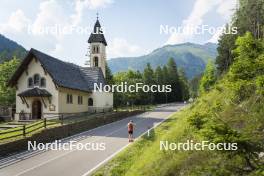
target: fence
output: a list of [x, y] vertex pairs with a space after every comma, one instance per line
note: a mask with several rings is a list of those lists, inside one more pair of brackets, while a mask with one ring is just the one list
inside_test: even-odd
[[[12, 153], [27, 150], [28, 145], [28, 141], [35, 141], [38, 143], [45, 143], [60, 139], [88, 130], [95, 128], [99, 126], [103, 125], [126, 118], [130, 116], [136, 115], [145, 112], [143, 111], [138, 110], [136, 111], [124, 111], [116, 113], [110, 114], [101, 114], [101, 116], [97, 116], [94, 118], [89, 118], [83, 121], [61, 125], [57, 126], [53, 128], [48, 128], [39, 132], [33, 134], [19, 139], [6, 142], [0, 143], [0, 157], [6, 156], [12, 154]], [[41, 122], [39, 122], [42, 127], [44, 126], [44, 122], [42, 120], [42, 124]], [[47, 120], [47, 125], [48, 127], [49, 120]], [[28, 127], [25, 131], [27, 134], [27, 131]]]
[[47, 119], [45, 118], [42, 120], [40, 120], [32, 124], [27, 125], [23, 125], [14, 129], [6, 130], [4, 132], [0, 132], [0, 141], [13, 138], [19, 137], [21, 136], [26, 137], [26, 135], [30, 134], [37, 131], [38, 130], [42, 128], [47, 128], [47, 127], [58, 123], [58, 122], [50, 120], [49, 120], [47, 124]]
[[[32, 113], [29, 113], [22, 112], [18, 113], [15, 114], [18, 114], [19, 120], [37, 120], [37, 118], [33, 118]], [[56, 118], [60, 118], [58, 117], [63, 114], [58, 113], [43, 113], [41, 118], [45, 118], [49, 119], [53, 118], [51, 119]]]
[[[42, 119], [35, 122], [31, 124], [25, 125], [20, 126], [22, 127], [17, 127], [13, 129], [8, 130], [4, 130], [2, 133], [0, 130], [0, 142], [5, 140], [14, 138], [19, 137], [26, 137], [26, 136], [35, 132], [43, 128], [45, 129], [49, 126], [57, 124], [62, 126], [72, 124], [78, 124], [77, 130], [84, 123], [85, 123], [83, 119], [79, 120], [75, 115], [73, 119], [72, 117], [66, 115], [60, 114], [54, 114], [50, 113], [52, 114], [45, 114], [45, 118]], [[90, 124], [94, 123], [92, 121], [96, 122], [96, 120], [101, 119], [99, 120], [101, 124], [102, 125], [108, 122], [106, 121], [112, 120], [114, 121], [118, 119], [120, 115], [124, 117], [128, 115], [133, 115], [133, 111], [129, 112], [127, 108], [127, 106], [125, 109], [121, 108], [122, 110], [118, 112], [117, 111], [113, 111], [109, 113], [104, 112], [104, 111], [100, 113], [93, 113], [89, 114], [89, 118], [85, 119], [88, 120], [92, 120], [88, 122]], [[139, 107], [134, 106], [133, 109], [136, 113], [140, 112], [144, 112], [147, 108], [144, 106], [137, 106]], [[106, 120], [105, 117], [109, 117]]]

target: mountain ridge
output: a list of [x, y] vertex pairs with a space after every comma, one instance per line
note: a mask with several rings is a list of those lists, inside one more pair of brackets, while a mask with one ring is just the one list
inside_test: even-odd
[[[211, 43], [199, 44], [188, 42], [184, 43], [171, 45], [166, 45], [156, 49], [149, 53], [141, 56], [133, 57], [124, 57], [112, 58], [106, 61], [113, 74], [122, 71], [126, 71], [129, 69], [143, 71], [147, 63], [150, 63], [153, 68], [155, 68], [159, 65], [161, 66], [165, 65], [170, 57], [174, 58], [178, 68], [183, 68], [189, 80], [196, 76], [202, 73], [209, 59], [210, 60], [214, 60], [217, 54], [217, 44]], [[26, 56], [27, 50], [22, 46], [16, 42], [0, 34], [0, 63], [11, 59], [14, 57], [22, 59]]]
[[1, 34], [0, 35], [0, 63], [4, 63], [3, 62], [11, 59], [15, 57], [21, 59], [23, 59], [25, 56], [27, 52], [27, 50], [22, 46], [16, 42], [8, 38]]
[[166, 45], [162, 47], [158, 48], [154, 50], [148, 54], [140, 56], [134, 57], [124, 57], [112, 58], [107, 61], [109, 66], [113, 73], [115, 73], [129, 69], [143, 71], [143, 70], [147, 63], [151, 64], [154, 69], [159, 65], [165, 65], [170, 57], [174, 58], [175, 61], [178, 67], [184, 69], [188, 78], [190, 79], [202, 73], [209, 59], [210, 60], [214, 60], [217, 54], [217, 44], [211, 43], [206, 43], [202, 45], [189, 42], [185, 43], [172, 45]]

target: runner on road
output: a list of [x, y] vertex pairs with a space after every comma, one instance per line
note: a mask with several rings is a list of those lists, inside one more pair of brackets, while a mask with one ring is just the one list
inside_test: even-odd
[[127, 125], [128, 129], [128, 136], [129, 142], [133, 142], [133, 132], [135, 124], [134, 124], [132, 120], [131, 119]]

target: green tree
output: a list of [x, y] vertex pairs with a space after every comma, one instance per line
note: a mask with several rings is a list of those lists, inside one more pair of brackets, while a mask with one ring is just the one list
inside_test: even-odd
[[[143, 96], [141, 92], [131, 92], [127, 91], [129, 92], [121, 92], [123, 93], [115, 92], [114, 95], [114, 103], [115, 107], [118, 106], [123, 105], [127, 105], [127, 102], [131, 103], [130, 104], [130, 105], [137, 104], [142, 104], [143, 99], [144, 100]], [[136, 72], [132, 70], [128, 70], [127, 72], [120, 72], [114, 75], [114, 80], [115, 84], [127, 83], [127, 85], [134, 85], [137, 83], [143, 82], [142, 78], [142, 74], [139, 72], [138, 71]]]
[[105, 77], [107, 82], [107, 84], [111, 85], [114, 84], [113, 76], [111, 70], [106, 62], [106, 73]]
[[147, 63], [147, 64], [144, 70], [143, 75], [143, 80], [145, 84], [147, 84], [152, 85], [154, 82], [154, 72], [150, 64], [151, 63]]
[[188, 100], [190, 98], [189, 85], [188, 80], [183, 69], [181, 67], [179, 70], [179, 79], [182, 95], [182, 100]]
[[215, 83], [216, 79], [215, 68], [212, 62], [210, 61], [209, 61], [203, 74], [202, 78], [200, 82], [200, 86], [199, 89], [201, 93], [203, 93], [209, 91], [211, 86]]
[[[152, 86], [151, 85], [155, 84], [154, 73], [154, 72], [150, 64], [151, 63], [147, 63], [147, 64], [144, 70], [143, 75], [143, 80], [144, 84], [148, 85]], [[155, 93], [151, 92], [146, 93], [148, 94], [148, 96], [146, 100], [146, 103], [150, 103], [152, 104], [154, 100], [154, 94]]]
[[237, 8], [233, 17], [232, 21], [227, 27], [227, 29], [229, 25], [230, 28], [235, 27], [237, 28], [237, 34], [223, 34], [220, 38], [218, 48], [218, 55], [216, 59], [217, 68], [217, 72], [220, 74], [225, 73], [229, 68], [234, 61], [234, 56], [231, 51], [236, 47], [235, 42], [238, 36], [243, 36], [247, 31], [252, 33], [254, 38], [259, 39], [263, 39], [264, 37], [264, 1], [262, 0], [239, 0], [239, 8]]
[[233, 26], [236, 26], [238, 29], [238, 35], [240, 36], [244, 35], [247, 31], [252, 33], [254, 37], [254, 38], [259, 39], [264, 37], [264, 27], [263, 29], [264, 23], [264, 1], [262, 0], [239, 0], [239, 8], [237, 8], [233, 18]]
[[167, 65], [168, 73], [168, 82], [172, 87], [172, 91], [173, 92], [169, 93], [168, 100], [169, 102], [182, 101], [182, 93], [180, 84], [179, 77], [177, 69], [177, 66], [173, 58], [169, 58]]
[[[163, 85], [163, 81], [164, 79], [162, 70], [160, 66], [158, 66], [155, 71], [155, 80], [156, 84], [161, 86]], [[165, 93], [161, 92], [156, 92], [155, 95], [155, 101], [156, 103], [160, 103], [164, 102], [164, 98], [163, 94]]]
[[256, 75], [260, 75], [263, 74], [262, 55], [264, 50], [264, 46], [263, 41], [254, 38], [252, 34], [248, 32], [243, 36], [238, 38], [236, 42], [237, 47], [233, 52], [236, 57], [235, 56], [235, 61], [236, 61], [232, 67], [229, 75], [232, 80], [250, 80], [256, 77]]
[[[218, 54], [216, 58], [216, 62], [218, 74], [220, 75], [228, 71], [228, 70], [230, 66], [233, 62], [234, 58], [233, 59], [232, 51], [235, 47], [235, 45], [236, 35], [229, 34], [225, 34], [221, 36], [220, 37], [217, 50], [218, 52]], [[228, 26], [228, 24], [226, 27], [227, 30]]]
[[[164, 65], [162, 71], [162, 73], [163, 77], [162, 75], [163, 79], [162, 84], [165, 85], [169, 85], [170, 84], [169, 79], [169, 75], [168, 70], [166, 65]], [[163, 95], [163, 99], [164, 101], [162, 102], [167, 103], [168, 101], [168, 97], [169, 93], [165, 92]]]
[[158, 84], [162, 84], [163, 80], [163, 75], [162, 70], [160, 66], [158, 66], [155, 71], [155, 82]]
[[3, 62], [5, 63], [0, 64], [0, 105], [7, 105], [5, 106], [14, 105], [15, 103], [15, 89], [13, 88], [8, 87], [7, 83], [9, 79], [16, 69], [19, 63], [19, 60], [15, 58], [9, 61]]
[[199, 88], [199, 84], [202, 77], [202, 74], [200, 74], [196, 76], [190, 81], [190, 96], [194, 98], [198, 96]]
[[242, 59], [250, 58], [252, 59], [256, 59], [261, 53], [262, 55], [263, 49], [263, 45], [264, 47], [263, 41], [258, 39], [254, 38], [251, 32], [246, 32], [244, 36], [238, 37], [235, 43], [236, 45], [236, 49], [233, 51], [235, 58], [236, 56], [235, 60]]

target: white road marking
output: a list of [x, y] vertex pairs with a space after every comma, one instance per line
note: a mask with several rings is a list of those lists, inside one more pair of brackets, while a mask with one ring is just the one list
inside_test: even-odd
[[[77, 150], [73, 150], [69, 152], [67, 152], [65, 153], [56, 157], [46, 161], [35, 166], [27, 169], [15, 175], [15, 176], [19, 176], [27, 172], [35, 169], [52, 161], [62, 157], [71, 153]], [[112, 132], [105, 136], [99, 137], [99, 139], [93, 140], [92, 143], [97, 141], [101, 139], [102, 138], [110, 136], [115, 133], [124, 128], [125, 128], [127, 127], [122, 127]], [[148, 119], [141, 119], [143, 120], [139, 120], [139, 122], [146, 120]], [[123, 120], [125, 120], [124, 118]]]
[[[87, 176], [96, 170], [103, 165], [108, 161], [113, 158], [116, 154], [120, 152], [131, 144], [132, 143], [129, 143], [117, 151], [101, 162], [96, 166], [88, 171], [81, 176]], [[158, 123], [156, 123], [153, 127], [149, 128], [149, 130], [147, 131], [146, 131], [136, 138], [135, 141], [139, 139], [144, 135], [149, 132], [150, 129], [151, 130], [155, 128], [169, 118], [174, 114], [172, 114], [170, 115]]]
[[[0, 169], [10, 165], [21, 161], [25, 159], [26, 158], [32, 157], [45, 152], [50, 151], [48, 150], [46, 151], [39, 151], [41, 152], [33, 151], [28, 151], [22, 152], [6, 158], [0, 160]], [[134, 117], [139, 115], [135, 115], [135, 116], [128, 117], [124, 119], [123, 119], [113, 122], [97, 127], [80, 133], [61, 139], [61, 141], [66, 141], [73, 138], [81, 136], [86, 133], [89, 133], [93, 131], [109, 125], [110, 125], [123, 121], [127, 120], [129, 118]], [[141, 114], [138, 114], [143, 116], [143, 117], [149, 113], [150, 112], [145, 112]]]
[[[61, 140], [66, 140], [71, 139], [77, 136], [77, 137], [85, 133], [88, 133], [92, 131], [112, 124], [113, 125], [122, 121], [125, 121], [129, 119], [127, 118], [134, 118], [140, 116], [141, 118], [141, 119], [137, 121], [139, 122], [143, 121], [148, 120], [147, 116], [145, 116], [151, 112], [147, 112], [142, 114], [130, 117], [114, 122], [98, 127], [81, 133], [74, 135], [63, 139]], [[67, 155], [77, 150], [72, 150], [56, 157], [50, 159], [35, 166], [27, 169], [15, 175], [15, 176], [19, 176], [34, 169], [42, 166], [50, 162]], [[106, 159], [93, 168], [86, 172], [84, 175], [86, 175], [90, 173], [99, 167], [104, 163], [110, 159], [116, 154], [122, 150], [130, 144], [127, 144], [127, 145], [123, 147]], [[99, 138], [98, 139], [91, 141], [94, 142], [100, 140], [106, 137], [110, 136], [115, 133], [124, 128], [126, 128], [126, 126], [124, 126], [112, 132], [105, 136], [99, 136], [93, 135]], [[155, 128], [156, 126], [160, 124], [164, 121], [168, 119], [172, 114], [170, 115], [161, 121], [157, 124], [154, 125], [151, 129]], [[147, 131], [146, 131], [140, 135], [136, 140], [140, 138], [143, 135], [147, 133]], [[180, 110], [181, 108], [175, 110], [175, 112]], [[86, 137], [85, 139], [87, 139]]]

